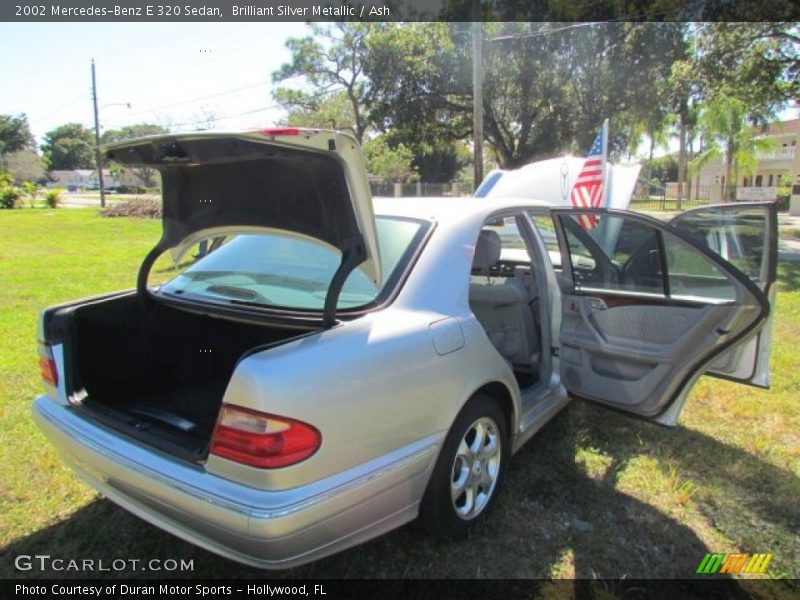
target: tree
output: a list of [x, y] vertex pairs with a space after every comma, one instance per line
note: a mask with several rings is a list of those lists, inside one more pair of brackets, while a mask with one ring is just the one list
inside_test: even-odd
[[340, 130], [348, 130], [355, 134], [354, 124], [355, 120], [352, 105], [345, 91], [339, 91], [321, 98], [308, 105], [292, 104], [286, 100], [293, 92], [280, 87], [274, 95], [283, 99], [287, 106], [292, 106], [282, 124], [297, 127], [322, 128]]
[[609, 153], [618, 156], [629, 152], [629, 145], [641, 122], [658, 123], [664, 113], [662, 108], [670, 67], [684, 44], [679, 23], [617, 23], [613, 22], [577, 28], [550, 23], [493, 25], [488, 31], [490, 42], [486, 44], [484, 90], [485, 127], [488, 140], [496, 150], [501, 166], [515, 166], [568, 151], [586, 153], [604, 119], [610, 119]]
[[[679, 22], [531, 23], [486, 21], [483, 58], [484, 133], [492, 155], [501, 167], [510, 168], [568, 151], [585, 154], [604, 119], [611, 119], [610, 156], [632, 154], [645, 133], [650, 141], [650, 158], [669, 124], [674, 122], [679, 141], [678, 178], [684, 181], [698, 131], [697, 114], [701, 101], [723, 94], [743, 101], [751, 123], [769, 116], [780, 103], [800, 96], [798, 48], [800, 41], [797, 25], [768, 23], [716, 23], [696, 25]], [[384, 147], [391, 150], [402, 146], [414, 154], [413, 167], [424, 178], [451, 176], [459, 161], [458, 144], [472, 136], [472, 55], [470, 30], [462, 23], [341, 23], [311, 28], [314, 35], [287, 41], [293, 59], [272, 75], [275, 83], [302, 76], [304, 87], [278, 87], [272, 96], [290, 112], [286, 123], [319, 127], [350, 128], [362, 143], [376, 133], [385, 134]], [[555, 12], [571, 10], [565, 3], [550, 4], [547, 15], [555, 20]]]
[[759, 136], [759, 130], [746, 124], [747, 106], [739, 98], [722, 95], [718, 95], [705, 104], [698, 120], [706, 140], [710, 141], [710, 146], [698, 156], [693, 166], [698, 168], [707, 162], [719, 157], [723, 158], [725, 169], [725, 185], [723, 191], [723, 201], [731, 201], [735, 199], [736, 182], [740, 171], [751, 174], [756, 165], [756, 151], [769, 149], [771, 142]]
[[213, 109], [204, 103], [200, 108], [198, 112], [194, 113], [192, 119], [194, 123], [195, 130], [201, 131], [212, 130], [214, 129], [219, 119], [218, 113]]
[[[684, 44], [679, 25], [671, 23], [648, 24], [612, 23], [576, 29], [551, 23], [489, 23], [485, 27], [483, 70], [484, 130], [493, 154], [502, 167], [512, 167], [569, 150], [585, 153], [604, 118], [612, 118], [611, 150], [618, 154], [626, 147], [637, 121], [654, 113], [653, 106], [660, 106], [666, 78], [677, 48]], [[459, 24], [419, 23], [410, 25], [390, 24], [369, 38], [366, 71], [370, 80], [371, 119], [376, 128], [405, 134], [404, 143], [413, 148], [429, 139], [465, 139], [471, 135], [471, 52], [469, 32]], [[648, 94], [641, 94], [642, 80], [647, 82]]]
[[[368, 77], [370, 105], [369, 118], [371, 128], [388, 134], [388, 146], [393, 147], [402, 144], [414, 154], [413, 166], [423, 180], [429, 182], [451, 182], [465, 164], [464, 141], [471, 133], [471, 69], [469, 61], [469, 45], [461, 41], [470, 39], [462, 24], [435, 23], [387, 24], [369, 34], [363, 72]], [[466, 165], [471, 160], [467, 154]]]
[[437, 23], [386, 23], [383, 27], [371, 33], [367, 41], [364, 70], [370, 85], [370, 124], [378, 131], [391, 132], [392, 139], [414, 149], [416, 155], [421, 156], [436, 146], [469, 137], [472, 130], [471, 103], [471, 55], [468, 32], [459, 24]]
[[163, 134], [168, 132], [165, 128], [157, 124], [145, 123], [141, 123], [114, 129], [106, 130], [101, 137], [101, 144], [107, 144], [122, 141], [127, 139], [131, 139], [153, 135]]
[[369, 100], [368, 89], [363, 72], [363, 60], [366, 49], [366, 37], [369, 31], [380, 25], [359, 23], [342, 22], [329, 25], [309, 24], [313, 35], [301, 38], [289, 38], [285, 43], [291, 54], [291, 60], [272, 74], [272, 83], [278, 83], [302, 76], [311, 88], [311, 92], [283, 87], [277, 88], [273, 93], [274, 99], [286, 109], [316, 112], [322, 100], [330, 94], [341, 93], [346, 97], [352, 117], [352, 123], [348, 123], [359, 143], [363, 142], [368, 125], [367, 117]]
[[[101, 140], [102, 144], [107, 144], [125, 140], [166, 133], [168, 132], [165, 128], [159, 125], [150, 123], [140, 123], [116, 129], [108, 130], [103, 133]], [[156, 171], [148, 167], [138, 167], [136, 168], [131, 168], [130, 172], [140, 181], [142, 186], [147, 188], [156, 186]], [[114, 175], [119, 176], [123, 170], [119, 164], [112, 163], [108, 166]]]
[[11, 115], [0, 115], [0, 155], [16, 152], [23, 150], [33, 150], [35, 147], [35, 141], [30, 129], [26, 114], [20, 114], [15, 116]]
[[27, 182], [39, 182], [45, 178], [46, 172], [44, 160], [40, 156], [30, 149], [25, 149], [5, 155], [4, 160], [6, 169], [17, 185]]
[[745, 104], [750, 121], [764, 123], [774, 116], [776, 108], [792, 100], [800, 99], [800, 30], [796, 23], [720, 22], [700, 24], [693, 38], [694, 46], [693, 66], [703, 83], [703, 96], [709, 99], [723, 93], [726, 97], [737, 98]]
[[79, 123], [68, 123], [54, 129], [45, 134], [42, 148], [44, 156], [52, 170], [68, 170], [93, 168], [94, 162], [94, 137], [91, 131]]
[[418, 176], [412, 164], [414, 157], [412, 152], [401, 143], [393, 148], [387, 145], [387, 135], [380, 135], [366, 141], [364, 145], [364, 151], [367, 163], [368, 173], [381, 178], [386, 181], [399, 182], [404, 183], [417, 180]]
[[657, 182], [657, 185], [662, 185], [666, 182], [677, 180], [678, 170], [678, 162], [675, 154], [668, 154], [649, 160], [646, 164], [650, 175], [646, 182], [651, 185]]
[[472, 152], [465, 141], [450, 141], [444, 140], [438, 143], [420, 145], [411, 147], [414, 154], [413, 165], [423, 181], [434, 183], [446, 183], [455, 179], [460, 171], [472, 163]]

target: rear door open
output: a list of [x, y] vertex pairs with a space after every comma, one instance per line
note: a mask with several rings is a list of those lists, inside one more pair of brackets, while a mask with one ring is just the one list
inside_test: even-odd
[[553, 214], [564, 257], [565, 275], [571, 285], [563, 297], [560, 356], [562, 382], [571, 393], [669, 426], [675, 423], [689, 391], [699, 376], [725, 353], [750, 338], [763, 327], [771, 311], [767, 295], [741, 271], [676, 228], [651, 218], [621, 211], [555, 210]]

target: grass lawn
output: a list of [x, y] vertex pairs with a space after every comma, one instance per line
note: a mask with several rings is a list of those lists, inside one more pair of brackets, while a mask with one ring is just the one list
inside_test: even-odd
[[[767, 577], [800, 578], [800, 371], [796, 343], [800, 338], [800, 263], [781, 264], [781, 284], [773, 351], [773, 387], [765, 391], [706, 378], [695, 389], [677, 428], [665, 429], [587, 404], [575, 403], [552, 421], [511, 462], [505, 486], [492, 516], [467, 541], [447, 542], [421, 536], [412, 525], [320, 562], [270, 577], [653, 577], [680, 578], [692, 576], [706, 552], [773, 552]], [[194, 559], [194, 572], [182, 576], [263, 576], [261, 572], [232, 563], [161, 532], [99, 497], [70, 473], [38, 432], [29, 415], [30, 402], [40, 389], [35, 352], [36, 313], [46, 305], [132, 286], [140, 260], [160, 235], [160, 222], [101, 218], [94, 209], [64, 210], [26, 209], [0, 212], [0, 228], [6, 232], [0, 251], [0, 463], [0, 577], [26, 576], [13, 570], [13, 558], [20, 554], [47, 554], [60, 558]], [[120, 576], [159, 576], [154, 572], [124, 573]]]

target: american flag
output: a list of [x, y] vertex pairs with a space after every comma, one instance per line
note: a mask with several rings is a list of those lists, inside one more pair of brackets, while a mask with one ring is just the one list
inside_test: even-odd
[[[589, 152], [583, 167], [572, 190], [570, 199], [573, 206], [580, 208], [597, 208], [603, 206], [604, 192], [604, 182], [606, 154], [607, 120], [596, 138]], [[584, 229], [594, 229], [597, 225], [597, 219], [592, 215], [583, 215], [579, 217], [579, 221]]]

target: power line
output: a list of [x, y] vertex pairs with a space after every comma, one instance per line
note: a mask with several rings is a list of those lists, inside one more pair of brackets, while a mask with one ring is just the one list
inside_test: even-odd
[[503, 41], [513, 39], [517, 39], [539, 37], [553, 34], [564, 31], [589, 26], [599, 25], [606, 22], [585, 22], [555, 29], [524, 34], [512, 34], [484, 39], [487, 41]]
[[[209, 61], [214, 62], [224, 58], [225, 53], [233, 48], [237, 48], [254, 40], [262, 36], [263, 32], [263, 23], [246, 23], [235, 29], [210, 39], [202, 44], [205, 46], [214, 47], [219, 45], [219, 52], [214, 52], [211, 58], [207, 56], [203, 58], [204, 64]], [[177, 71], [181, 67], [186, 64], [197, 60], [197, 54], [188, 54], [175, 62], [169, 63], [170, 68]], [[129, 72], [127, 76], [147, 71], [151, 68], [146, 64], [141, 67]], [[254, 29], [250, 26], [258, 27], [258, 31], [255, 31], [253, 35], [238, 35], [246, 29]], [[155, 90], [156, 86], [145, 85], [144, 90]]]
[[[228, 120], [234, 118], [251, 114], [254, 114], [281, 107], [279, 105], [272, 105], [264, 107], [250, 110], [221, 117], [215, 117], [211, 120], [214, 122]], [[177, 123], [171, 123], [169, 128], [176, 128], [196, 124], [199, 120], [194, 120]]]
[[[263, 107], [214, 118], [209, 120], [213, 122], [228, 120], [234, 118], [267, 111], [273, 109], [284, 108], [284, 105], [277, 103]], [[308, 98], [309, 102], [319, 100], [327, 96], [342, 91], [338, 88], [334, 88], [319, 93]], [[194, 125], [201, 119], [192, 119], [192, 120], [175, 123], [169, 123], [168, 128], [172, 129], [190, 125]]]
[[261, 82], [249, 85], [231, 89], [202, 96], [155, 107], [133, 113], [130, 117], [134, 117], [164, 109], [171, 108], [204, 100], [227, 95], [259, 87], [268, 83], [267, 81], [261, 81]]
[[[485, 38], [486, 42], [503, 41], [517, 39], [532, 38], [545, 36], [569, 30], [590, 26], [604, 25], [612, 23], [627, 22], [637, 22], [630, 19], [641, 15], [628, 15], [604, 21], [582, 22], [554, 29], [547, 30], [528, 33], [514, 34]], [[659, 13], [648, 15], [649, 19], [664, 17], [674, 17], [678, 16], [680, 11], [663, 11]]]
[[65, 104], [42, 117], [38, 118], [38, 120], [43, 121], [48, 119], [58, 114], [78, 102], [78, 101], [86, 99], [86, 96], [84, 94], [80, 94]]

